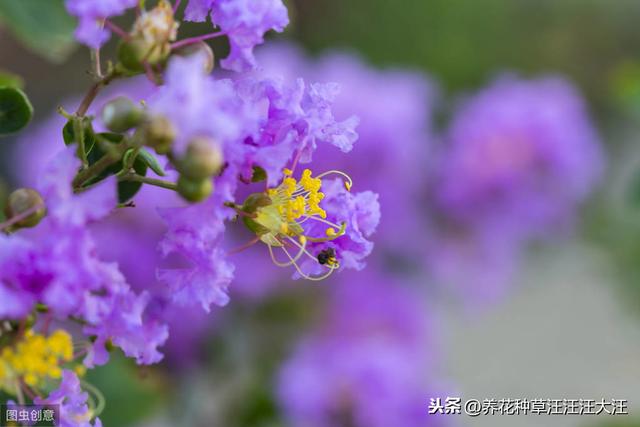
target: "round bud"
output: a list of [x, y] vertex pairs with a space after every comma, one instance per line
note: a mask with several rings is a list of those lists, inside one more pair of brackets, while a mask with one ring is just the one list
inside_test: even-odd
[[154, 116], [143, 123], [141, 130], [141, 134], [144, 144], [154, 149], [159, 154], [167, 154], [170, 150], [176, 136], [176, 132], [174, 127], [170, 120], [163, 116]]
[[9, 195], [5, 209], [5, 213], [8, 219], [10, 219], [29, 211], [33, 212], [14, 224], [18, 227], [32, 227], [38, 224], [45, 215], [46, 211], [44, 201], [38, 192], [29, 188], [22, 188], [14, 191]]
[[178, 168], [182, 175], [193, 180], [198, 180], [210, 177], [218, 173], [224, 164], [223, 155], [218, 145], [214, 140], [204, 137], [197, 137], [190, 141], [187, 147], [185, 155], [179, 162]]
[[113, 132], [120, 133], [124, 132], [140, 124], [143, 118], [144, 114], [141, 108], [137, 107], [130, 99], [123, 96], [120, 96], [108, 102], [104, 107], [101, 114], [102, 120], [107, 128], [108, 129]]
[[183, 46], [175, 50], [173, 54], [183, 57], [189, 57], [193, 55], [200, 55], [202, 58], [203, 66], [205, 73], [210, 74], [214, 68], [215, 60], [214, 53], [210, 46], [204, 41], [200, 41], [198, 42]]
[[117, 55], [118, 61], [127, 71], [135, 73], [141, 73], [145, 71], [144, 61], [153, 66], [168, 57], [170, 50], [170, 44], [157, 45], [148, 41], [143, 38], [132, 38], [127, 40], [123, 40], [118, 46]]
[[178, 193], [186, 200], [190, 202], [199, 202], [207, 198], [213, 192], [213, 183], [210, 179], [192, 180], [181, 175], [178, 180], [177, 185]]

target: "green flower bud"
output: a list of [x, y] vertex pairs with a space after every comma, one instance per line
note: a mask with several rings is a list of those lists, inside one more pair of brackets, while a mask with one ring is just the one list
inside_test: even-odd
[[144, 64], [145, 60], [149, 65], [154, 65], [161, 62], [169, 56], [171, 46], [167, 43], [159, 45], [142, 38], [132, 38], [128, 40], [124, 40], [119, 44], [117, 52], [117, 57], [120, 64], [128, 71], [134, 73], [142, 73], [145, 69]]
[[210, 46], [204, 41], [199, 41], [199, 42], [180, 47], [173, 52], [173, 54], [183, 57], [188, 57], [194, 55], [201, 55], [203, 58], [203, 65], [205, 73], [210, 74], [214, 68], [215, 60], [214, 53]]
[[154, 116], [143, 123], [140, 129], [142, 139], [144, 144], [154, 149], [159, 154], [165, 154], [169, 153], [176, 136], [176, 132], [174, 127], [170, 120], [163, 116]]
[[213, 181], [209, 178], [198, 180], [192, 180], [181, 175], [178, 180], [177, 187], [178, 193], [186, 200], [192, 202], [199, 202], [207, 198], [213, 192]]
[[143, 110], [135, 105], [130, 99], [123, 96], [121, 96], [112, 100], [105, 105], [101, 113], [102, 120], [107, 128], [108, 129], [113, 132], [120, 133], [124, 132], [140, 124], [144, 116]]
[[178, 24], [175, 20], [171, 3], [165, 0], [160, 0], [156, 7], [148, 11], [143, 11], [134, 23], [133, 29], [128, 40], [123, 40], [118, 49], [118, 58], [122, 66], [126, 69], [133, 72], [144, 72], [144, 62], [153, 65], [164, 62], [169, 55], [171, 50], [170, 43], [176, 39]]
[[221, 169], [224, 163], [223, 159], [223, 155], [218, 145], [214, 140], [204, 137], [197, 137], [190, 141], [187, 147], [185, 155], [179, 161], [177, 167], [181, 174], [190, 179], [194, 180], [198, 180], [210, 177], [218, 173]]
[[16, 223], [15, 226], [20, 227], [32, 227], [38, 224], [45, 215], [46, 211], [44, 201], [38, 192], [29, 188], [22, 188], [14, 191], [10, 194], [5, 207], [5, 214], [8, 220], [22, 214], [37, 207], [37, 209], [27, 216]]

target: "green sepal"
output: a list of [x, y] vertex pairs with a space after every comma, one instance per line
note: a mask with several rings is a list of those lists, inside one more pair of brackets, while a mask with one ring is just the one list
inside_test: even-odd
[[262, 167], [258, 166], [253, 166], [253, 171], [252, 175], [251, 182], [255, 183], [264, 181], [267, 177], [267, 173], [266, 172]]
[[259, 236], [261, 236], [269, 233], [271, 231], [270, 230], [256, 222], [256, 221], [249, 217], [243, 216], [242, 219], [246, 227], [252, 232]]
[[258, 208], [268, 206], [272, 204], [272, 200], [264, 193], [251, 193], [245, 200], [243, 204], [241, 209], [245, 212], [251, 214], [255, 213]]
[[159, 176], [165, 176], [166, 174], [165, 170], [160, 164], [155, 156], [144, 149], [140, 149], [139, 153], [139, 158], [151, 169]]
[[33, 108], [25, 93], [21, 90], [14, 87], [0, 87], [0, 135], [10, 134], [18, 131], [25, 127], [30, 121], [33, 115]]

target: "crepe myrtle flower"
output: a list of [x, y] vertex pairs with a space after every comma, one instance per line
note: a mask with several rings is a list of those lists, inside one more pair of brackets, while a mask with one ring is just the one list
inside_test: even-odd
[[360, 273], [347, 273], [349, 280], [335, 286], [319, 327], [302, 337], [279, 371], [276, 394], [285, 417], [291, 426], [320, 427], [349, 426], [358, 427], [417, 426], [434, 426], [447, 425], [444, 417], [432, 417], [427, 414], [425, 399], [434, 390], [444, 388], [441, 380], [434, 377], [430, 370], [438, 360], [431, 319], [417, 295], [391, 277], [364, 272]]
[[115, 181], [109, 178], [84, 193], [74, 195], [70, 181], [81, 165], [72, 146], [58, 154], [45, 169], [38, 187], [46, 206], [47, 214], [38, 227], [17, 232], [8, 236], [0, 235], [0, 293], [3, 302], [0, 306], [0, 317], [16, 320], [25, 318], [40, 304], [44, 305], [53, 319], [64, 321], [70, 318], [80, 320], [86, 335], [96, 338], [94, 343], [87, 342], [85, 364], [89, 366], [106, 363], [108, 356], [104, 350], [104, 344], [108, 341], [122, 348], [125, 353], [143, 365], [158, 362], [162, 357], [157, 348], [167, 339], [167, 329], [161, 319], [150, 318], [146, 313], [148, 298], [144, 293], [139, 295], [134, 293], [115, 264], [102, 261], [97, 257], [95, 243], [87, 226], [92, 222], [108, 215], [117, 204]]
[[[357, 214], [358, 203], [338, 203], [334, 200], [343, 197], [349, 200], [361, 198], [362, 193], [354, 196], [350, 194], [353, 183], [350, 177], [343, 172], [335, 170], [325, 172], [313, 177], [310, 169], [304, 169], [299, 179], [294, 178], [292, 169], [284, 169], [284, 179], [277, 187], [267, 188], [265, 192], [250, 194], [242, 206], [229, 203], [242, 217], [244, 224], [257, 236], [251, 243], [260, 241], [267, 245], [270, 256], [274, 264], [280, 267], [294, 267], [298, 275], [309, 280], [323, 280], [341, 267], [340, 258], [345, 259], [349, 267], [356, 268], [360, 266], [357, 260], [367, 255], [371, 251], [372, 243], [367, 241], [363, 248], [353, 249], [365, 238], [359, 232], [359, 227], [364, 227], [367, 236], [374, 230], [379, 218], [379, 209], [376, 196], [372, 194], [367, 207], [367, 212], [371, 218], [369, 224], [364, 224]], [[327, 212], [323, 206], [325, 201], [334, 201], [326, 206], [337, 210]], [[285, 256], [284, 260], [276, 256], [274, 247], [280, 250]], [[332, 176], [339, 176], [338, 180], [326, 179]], [[326, 193], [321, 191], [325, 182]]]
[[[181, 268], [159, 268], [158, 277], [171, 290], [173, 299], [180, 304], [200, 303], [206, 311], [212, 303], [223, 305], [228, 302], [227, 290], [235, 269], [222, 246], [227, 222], [239, 214], [260, 216], [251, 226], [261, 227], [259, 233], [273, 248], [284, 235], [279, 234], [284, 226], [290, 226], [287, 236], [308, 248], [318, 247], [313, 255], [315, 261], [322, 250], [339, 252], [340, 246], [356, 236], [364, 248], [355, 247], [353, 258], [362, 259], [370, 252], [372, 244], [365, 240], [357, 226], [348, 226], [353, 217], [345, 212], [334, 219], [331, 212], [323, 213], [321, 203], [324, 196], [319, 188], [322, 180], [330, 175], [342, 176], [350, 188], [351, 179], [341, 172], [314, 176], [307, 172], [298, 180], [292, 177], [292, 172], [283, 173], [284, 168], [311, 162], [313, 151], [320, 145], [332, 146], [348, 153], [357, 137], [355, 116], [340, 121], [332, 114], [331, 106], [339, 88], [333, 84], [309, 84], [300, 78], [292, 83], [256, 75], [220, 79], [207, 74], [202, 66], [203, 56], [194, 55], [190, 57], [171, 59], [166, 74], [166, 84], [147, 100], [147, 113], [151, 120], [162, 118], [170, 123], [174, 138], [169, 150], [182, 179], [192, 180], [193, 167], [183, 167], [193, 155], [195, 143], [216, 153], [217, 173], [205, 178], [208, 190], [199, 203], [184, 207], [165, 208], [158, 211], [169, 227], [160, 244], [161, 252], [167, 256], [174, 254], [185, 260], [187, 265]], [[269, 190], [238, 205], [238, 200], [244, 200], [238, 187], [256, 182], [260, 175]], [[307, 221], [322, 223], [326, 227], [317, 234], [300, 233], [298, 223], [303, 219], [300, 215], [313, 216]], [[347, 197], [336, 188], [327, 199], [351, 197], [363, 202], [344, 206], [345, 211], [364, 204], [362, 197], [355, 195]], [[334, 256], [322, 256], [324, 268], [336, 269], [340, 258], [350, 251]], [[270, 217], [279, 207], [285, 220], [274, 225]], [[299, 266], [300, 256], [308, 254], [295, 248], [293, 265]], [[317, 246], [334, 239], [334, 248]], [[368, 227], [363, 232], [368, 237], [375, 227]], [[288, 252], [293, 243], [286, 240], [284, 247]], [[258, 206], [268, 199], [273, 207]], [[378, 205], [375, 199], [370, 207], [375, 211]], [[347, 262], [346, 268], [358, 268], [351, 262]], [[291, 261], [286, 259], [276, 263], [285, 264]], [[349, 193], [343, 184], [343, 193]]]
[[[69, 370], [62, 371], [62, 380], [59, 386], [54, 390], [45, 398], [35, 398], [34, 403], [38, 405], [59, 405], [59, 426], [62, 427], [102, 427], [102, 423], [100, 419], [95, 416], [102, 411], [104, 400], [94, 387], [87, 387], [87, 383], [82, 383], [76, 374]], [[97, 398], [99, 404], [95, 406], [90, 406], [88, 402]], [[88, 392], [81, 390], [83, 386], [89, 389], [94, 394], [91, 399]]]
[[[70, 334], [60, 328], [47, 335], [28, 328], [21, 333], [21, 329], [12, 329], [5, 324], [0, 331], [12, 343], [4, 346], [0, 354], [0, 390], [21, 400], [28, 396], [36, 405], [58, 406], [59, 410], [55, 425], [71, 427], [96, 427], [102, 425], [97, 417], [103, 409], [105, 400], [100, 391], [84, 380], [79, 379], [85, 375], [86, 368], [77, 362], [79, 355], [74, 352], [75, 346]], [[15, 402], [9, 401], [7, 406], [14, 406]], [[91, 400], [88, 394], [85, 390], [91, 393]]]
[[137, 0], [66, 0], [65, 4], [69, 13], [78, 18], [78, 26], [75, 32], [75, 36], [78, 41], [92, 48], [97, 48], [109, 40], [111, 32], [104, 24], [105, 19], [122, 14], [128, 9], [136, 6], [140, 2]]
[[569, 82], [559, 77], [548, 77], [535, 80], [526, 80], [508, 75], [500, 78], [464, 103], [454, 117], [447, 135], [448, 143], [438, 164], [438, 180], [435, 186], [435, 198], [437, 206], [449, 219], [471, 228], [486, 227], [512, 235], [517, 238], [548, 234], [571, 222], [576, 208], [591, 192], [601, 176], [604, 160], [598, 136], [590, 121], [583, 99]]
[[221, 62], [222, 67], [236, 71], [246, 71], [256, 66], [256, 61], [253, 54], [253, 48], [264, 42], [264, 34], [271, 29], [281, 33], [289, 22], [287, 10], [282, 0], [190, 0], [185, 10], [185, 19], [190, 21], [203, 22], [209, 17], [214, 25], [220, 28], [220, 34], [228, 36], [230, 47], [230, 55]]

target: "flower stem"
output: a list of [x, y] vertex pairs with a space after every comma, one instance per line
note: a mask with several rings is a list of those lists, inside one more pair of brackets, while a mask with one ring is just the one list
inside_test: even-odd
[[74, 134], [77, 139], [78, 147], [78, 156], [82, 162], [83, 169], [88, 168], [88, 162], [85, 144], [84, 131], [83, 121], [81, 117], [73, 117], [73, 124]]
[[173, 190], [177, 190], [177, 184], [167, 181], [159, 179], [146, 177], [132, 173], [130, 173], [119, 177], [119, 181], [128, 181], [139, 182], [160, 187], [163, 188]]
[[0, 231], [4, 230], [19, 222], [24, 219], [28, 217], [35, 212], [44, 207], [41, 203], [31, 207], [27, 209], [23, 212], [11, 218], [4, 222], [0, 223]]
[[75, 114], [80, 117], [86, 114], [91, 104], [95, 99], [98, 94], [103, 87], [108, 85], [111, 81], [120, 76], [119, 72], [112, 70], [100, 80], [96, 82], [92, 85], [79, 106]]
[[124, 39], [128, 39], [129, 38], [129, 34], [118, 26], [112, 22], [105, 18], [104, 22], [104, 26], [115, 33], [120, 37]]
[[219, 37], [227, 35], [227, 33], [223, 31], [220, 31], [203, 35], [184, 39], [171, 44], [171, 49], [177, 49], [177, 48], [196, 43], [202, 41]]
[[112, 152], [108, 152], [102, 157], [90, 166], [77, 174], [72, 183], [75, 190], [82, 186], [85, 182], [98, 175], [114, 163], [120, 160], [125, 151], [131, 147], [126, 142], [121, 144], [118, 144]]

